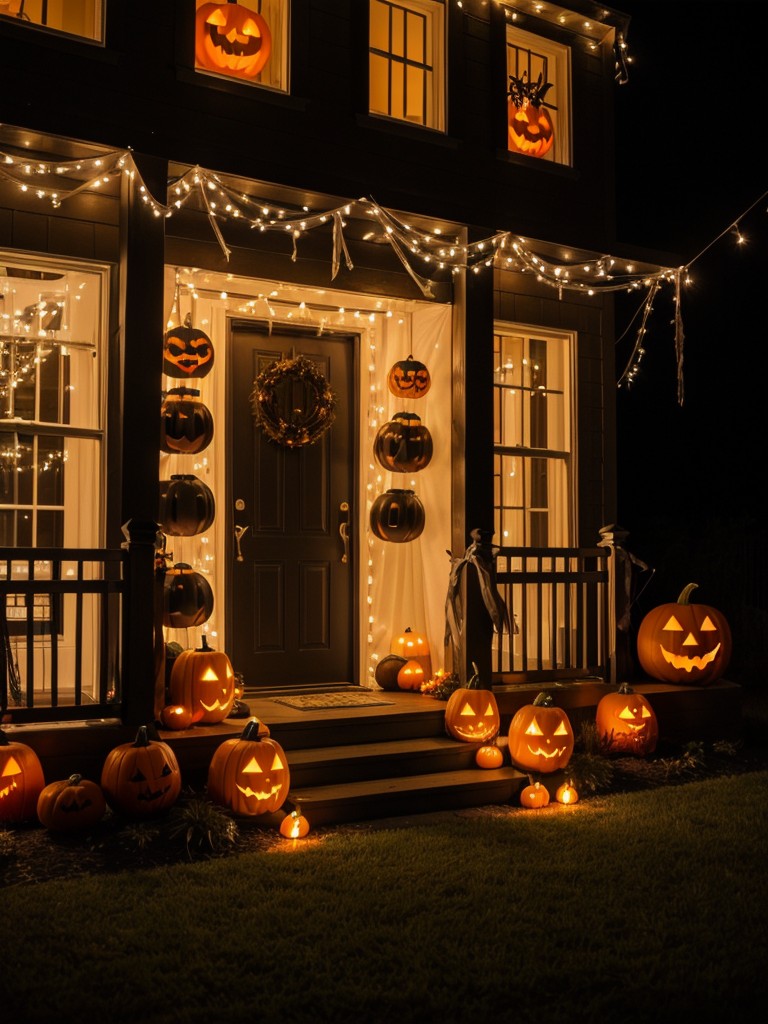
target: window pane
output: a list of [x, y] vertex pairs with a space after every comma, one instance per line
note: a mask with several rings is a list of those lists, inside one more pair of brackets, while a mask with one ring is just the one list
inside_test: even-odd
[[0, 5], [0, 15], [12, 18], [20, 24], [32, 27], [40, 27], [101, 42], [104, 37], [103, 25], [104, 5], [102, 0], [1, 0]]

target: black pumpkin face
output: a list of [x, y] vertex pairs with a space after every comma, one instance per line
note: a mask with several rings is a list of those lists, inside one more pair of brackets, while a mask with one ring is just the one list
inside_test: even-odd
[[204, 450], [212, 442], [214, 431], [214, 423], [212, 413], [204, 403], [199, 400], [199, 390], [180, 387], [169, 390], [161, 406], [161, 451], [172, 454], [196, 454]]
[[417, 472], [427, 466], [431, 460], [433, 452], [433, 444], [429, 430], [423, 425], [419, 416], [413, 413], [400, 412], [395, 414], [390, 422], [386, 423], [379, 429], [374, 442], [374, 452], [378, 461], [384, 468], [394, 472]]
[[213, 592], [210, 585], [203, 575], [193, 570], [191, 566], [185, 563], [178, 563], [165, 573], [164, 584], [163, 625], [172, 628], [186, 628], [202, 625], [213, 614], [214, 602]]
[[213, 494], [209, 487], [194, 475], [179, 474], [160, 482], [160, 501], [159, 522], [164, 532], [171, 536], [194, 536], [205, 531], [212, 525], [215, 515], [215, 502]]
[[388, 378], [388, 386], [391, 393], [398, 397], [413, 399], [423, 397], [429, 391], [431, 384], [431, 379], [429, 371], [425, 364], [415, 359], [411, 353], [407, 359], [396, 362], [389, 371]]
[[163, 371], [166, 375], [176, 378], [203, 378], [210, 373], [214, 362], [214, 349], [210, 338], [204, 332], [185, 323], [166, 332], [164, 340]]
[[423, 531], [425, 523], [425, 510], [420, 500], [413, 490], [390, 489], [376, 498], [372, 505], [370, 515], [370, 524], [372, 532], [382, 540], [399, 543], [415, 540]]

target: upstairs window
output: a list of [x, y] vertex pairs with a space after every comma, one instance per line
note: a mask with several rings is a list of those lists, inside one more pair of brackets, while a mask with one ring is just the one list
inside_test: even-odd
[[288, 88], [288, 0], [246, 0], [216, 3], [209, 0], [196, 0], [195, 33], [195, 70], [285, 92]]
[[105, 3], [101, 0], [0, 0], [0, 16], [11, 19], [16, 23], [99, 42], [104, 42], [104, 11]]
[[445, 131], [445, 7], [442, 0], [370, 0], [369, 45], [369, 112], [374, 115], [388, 117], [440, 131]]
[[508, 150], [516, 154], [566, 165], [571, 164], [570, 69], [570, 49], [566, 47], [508, 24], [506, 29], [507, 87], [509, 91], [507, 107], [508, 135]]

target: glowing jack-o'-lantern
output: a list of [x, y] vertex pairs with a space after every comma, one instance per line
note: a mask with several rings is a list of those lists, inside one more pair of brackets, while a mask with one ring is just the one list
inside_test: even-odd
[[394, 637], [391, 642], [391, 653], [416, 662], [422, 666], [424, 680], [432, 677], [432, 666], [429, 642], [424, 634], [412, 630], [409, 625], [404, 632]]
[[204, 378], [210, 373], [214, 363], [214, 348], [210, 338], [204, 331], [191, 327], [191, 315], [187, 314], [184, 324], [169, 329], [164, 336], [163, 361], [162, 372], [173, 378]]
[[246, 816], [256, 816], [277, 811], [286, 800], [290, 785], [290, 770], [284, 750], [275, 740], [260, 734], [261, 723], [254, 719], [247, 723], [240, 737], [224, 741], [216, 750], [210, 762], [208, 774], [208, 794], [213, 802], [228, 808], [236, 814]]
[[553, 146], [555, 137], [553, 122], [543, 98], [547, 91], [552, 87], [552, 83], [543, 83], [541, 74], [536, 83], [528, 83], [525, 72], [521, 79], [510, 75], [510, 82], [508, 106], [508, 147], [510, 151], [539, 158], [547, 154]]
[[286, 815], [281, 823], [279, 831], [284, 838], [295, 839], [304, 838], [310, 830], [310, 826], [308, 821], [304, 815], [302, 815], [300, 806], [297, 804], [293, 811]]
[[389, 391], [398, 398], [416, 399], [425, 396], [431, 387], [431, 376], [426, 365], [409, 354], [407, 358], [394, 363], [389, 372], [387, 380]]
[[596, 729], [603, 748], [606, 752], [642, 756], [651, 753], [655, 750], [658, 738], [658, 721], [650, 702], [642, 695], [636, 692], [628, 683], [624, 682], [615, 693], [605, 694], [598, 703], [596, 710]]
[[550, 796], [546, 787], [541, 782], [537, 781], [523, 788], [520, 794], [520, 802], [523, 807], [530, 808], [540, 808], [548, 806], [550, 802]]
[[707, 605], [690, 603], [690, 594], [698, 585], [692, 582], [684, 588], [675, 604], [665, 604], [653, 609], [643, 619], [638, 630], [637, 651], [642, 668], [654, 679], [677, 684], [705, 685], [721, 678], [729, 663], [732, 651], [732, 639], [729, 624], [721, 612]]
[[0, 821], [9, 822], [21, 822], [35, 817], [38, 798], [45, 785], [44, 772], [37, 753], [26, 744], [9, 740], [6, 734], [0, 729]]
[[565, 767], [570, 759], [574, 746], [574, 736], [572, 727], [567, 715], [562, 709], [554, 706], [552, 697], [543, 691], [536, 698], [533, 703], [520, 708], [512, 718], [509, 729], [509, 749], [512, 762], [521, 769], [549, 773]]
[[422, 665], [416, 660], [412, 659], [406, 661], [399, 671], [397, 677], [398, 689], [413, 691], [419, 691], [425, 679], [425, 674]]
[[555, 793], [555, 797], [558, 802], [565, 805], [571, 805], [577, 803], [580, 796], [570, 780], [565, 780], [557, 789]]
[[230, 1], [229, 3], [205, 3], [197, 9], [195, 31], [195, 54], [198, 65], [208, 70], [246, 79], [254, 78], [263, 70], [271, 54], [271, 33], [267, 22], [261, 15], [242, 4]]
[[457, 688], [448, 699], [445, 715], [445, 727], [448, 734], [461, 741], [472, 742], [479, 741], [485, 743], [497, 736], [500, 726], [500, 714], [496, 698], [492, 691], [481, 686], [477, 667], [473, 662], [474, 673], [465, 686]]
[[72, 831], [89, 827], [101, 820], [106, 811], [106, 800], [100, 785], [83, 777], [79, 774], [73, 774], [67, 779], [50, 783], [41, 791], [37, 804], [37, 815], [42, 825], [53, 831]]
[[101, 786], [110, 807], [114, 810], [133, 817], [146, 817], [158, 815], [169, 809], [176, 801], [181, 791], [181, 775], [176, 755], [169, 745], [159, 740], [150, 740], [147, 726], [141, 726], [133, 743], [121, 744], [111, 750], [105, 760], [101, 774]]
[[174, 659], [169, 684], [170, 702], [190, 709], [196, 721], [204, 723], [215, 723], [227, 718], [235, 700], [235, 674], [229, 658], [224, 652], [216, 651], [208, 645], [207, 638], [203, 634], [201, 646], [198, 650], [185, 650]]

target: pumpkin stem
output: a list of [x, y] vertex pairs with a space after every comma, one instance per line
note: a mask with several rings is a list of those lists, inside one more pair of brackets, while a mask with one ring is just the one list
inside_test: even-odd
[[82, 779], [82, 775], [75, 773], [70, 775], [68, 779], [68, 785], [75, 786], [79, 785]]
[[468, 680], [466, 688], [469, 689], [480, 689], [479, 670], [477, 664], [473, 661], [472, 663], [473, 673], [472, 677]]
[[202, 636], [201, 647], [197, 650], [202, 651], [210, 651], [214, 650], [208, 645], [207, 639], [207, 635], [203, 634]]
[[695, 583], [689, 583], [683, 590], [678, 598], [677, 603], [681, 605], [688, 605], [690, 602], [690, 596], [693, 590], [699, 586]]
[[629, 683], [625, 681], [621, 683], [617, 692], [620, 694], [631, 694], [635, 692]]
[[259, 731], [259, 727], [260, 723], [258, 718], [251, 718], [245, 726], [241, 735], [241, 740], [247, 740], [256, 741], [260, 740]]
[[138, 730], [135, 741], [133, 745], [135, 747], [144, 747], [150, 745], [150, 742], [147, 725], [141, 725]]
[[533, 706], [540, 707], [547, 707], [552, 706], [553, 702], [552, 695], [545, 691], [541, 691], [533, 701]]

